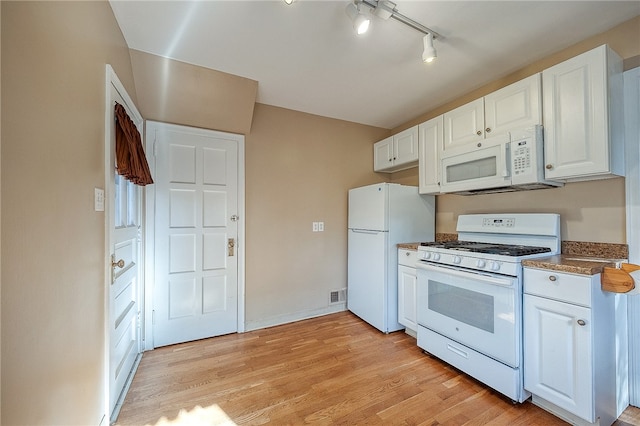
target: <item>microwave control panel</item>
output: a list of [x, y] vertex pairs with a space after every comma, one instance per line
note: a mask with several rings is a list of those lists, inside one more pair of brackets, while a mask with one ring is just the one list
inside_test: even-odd
[[531, 140], [525, 139], [523, 140], [517, 141], [512, 144], [512, 171], [514, 175], [527, 174], [532, 166], [532, 150], [530, 144]]

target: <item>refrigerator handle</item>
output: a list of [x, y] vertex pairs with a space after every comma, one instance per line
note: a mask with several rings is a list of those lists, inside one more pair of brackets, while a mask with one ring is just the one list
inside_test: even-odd
[[350, 229], [351, 231], [355, 233], [372, 234], [377, 234], [383, 231], [372, 230], [356, 229]]

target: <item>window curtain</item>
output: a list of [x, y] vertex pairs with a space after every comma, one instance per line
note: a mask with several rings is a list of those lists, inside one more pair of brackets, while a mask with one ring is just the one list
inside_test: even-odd
[[122, 105], [115, 103], [115, 116], [116, 122], [115, 126], [116, 146], [116, 168], [118, 173], [135, 184], [142, 186], [154, 183], [153, 181], [143, 148], [140, 133]]

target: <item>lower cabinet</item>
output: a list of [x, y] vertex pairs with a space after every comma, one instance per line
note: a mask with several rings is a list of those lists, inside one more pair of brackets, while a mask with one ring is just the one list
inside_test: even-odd
[[417, 275], [415, 265], [417, 258], [417, 252], [413, 250], [399, 249], [398, 258], [398, 322], [406, 327], [407, 331], [414, 334], [417, 333], [417, 318], [416, 314], [417, 306]]
[[616, 407], [614, 308], [614, 295], [601, 291], [599, 275], [587, 276], [524, 268], [524, 388], [533, 394], [533, 402], [573, 424], [589, 424], [610, 425], [616, 420]]

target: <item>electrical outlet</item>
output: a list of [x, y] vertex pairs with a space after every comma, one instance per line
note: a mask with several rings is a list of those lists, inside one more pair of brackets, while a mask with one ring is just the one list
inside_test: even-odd
[[312, 231], [314, 232], [318, 232], [319, 230], [319, 223], [317, 222], [313, 222], [312, 225]]
[[319, 232], [323, 232], [324, 230], [324, 222], [318, 222], [318, 230]]
[[94, 210], [97, 211], [104, 211], [105, 207], [104, 198], [104, 190], [100, 188], [94, 188]]

